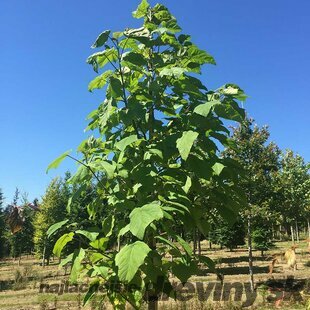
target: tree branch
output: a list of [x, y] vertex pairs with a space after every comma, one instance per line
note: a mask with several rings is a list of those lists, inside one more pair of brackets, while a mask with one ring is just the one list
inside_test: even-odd
[[89, 169], [89, 170], [97, 180], [100, 184], [101, 183], [100, 179], [97, 176], [91, 167], [90, 167], [86, 164], [70, 155], [65, 155], [68, 157], [72, 159], [82, 165], [88, 169]]

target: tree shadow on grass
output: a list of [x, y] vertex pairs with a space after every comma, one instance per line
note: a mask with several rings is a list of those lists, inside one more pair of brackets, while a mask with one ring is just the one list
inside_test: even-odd
[[[237, 263], [248, 262], [248, 256], [239, 256], [237, 257], [224, 257], [220, 258], [221, 263], [228, 264], [233, 264]], [[268, 263], [269, 259], [268, 261], [267, 258], [269, 256], [255, 256], [254, 258], [253, 256], [253, 261], [263, 261], [267, 263]]]
[[[244, 275], [249, 273], [249, 269], [248, 266], [243, 266], [241, 267], [229, 267], [217, 268], [217, 271], [225, 275]], [[257, 266], [253, 266], [253, 270], [254, 274], [258, 274], [267, 273], [269, 272], [269, 267], [267, 266], [261, 266], [263, 267]], [[201, 269], [197, 274], [197, 276], [206, 276], [211, 273], [209, 269]]]

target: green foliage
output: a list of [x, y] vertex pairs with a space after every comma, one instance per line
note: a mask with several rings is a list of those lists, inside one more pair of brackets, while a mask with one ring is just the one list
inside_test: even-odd
[[[78, 149], [80, 153], [77, 172], [68, 181], [73, 188], [67, 209], [72, 213], [72, 202], [76, 205], [85, 192], [92, 197], [87, 204], [88, 218], [74, 220], [70, 213], [68, 222], [61, 227], [67, 231], [54, 248], [58, 255], [67, 241], [75, 254], [71, 256], [73, 264], [72, 279], [76, 280], [81, 268], [94, 279], [94, 286], [98, 284], [96, 279], [107, 284], [117, 282], [136, 284], [139, 288], [134, 292], [125, 290], [121, 293], [109, 287], [106, 295], [114, 305], [121, 307], [126, 300], [136, 307], [140, 307], [147, 285], [152, 284], [155, 294], [161, 292], [163, 281], [168, 283], [169, 271], [183, 281], [197, 271], [197, 264], [200, 260], [210, 265], [209, 260], [202, 260], [194, 255], [190, 245], [171, 228], [184, 226], [189, 231], [196, 227], [206, 234], [208, 229], [205, 223], [209, 213], [215, 208], [229, 221], [233, 221], [245, 201], [243, 191], [237, 186], [240, 168], [234, 161], [220, 158], [215, 140], [225, 145], [229, 140], [229, 132], [223, 123], [223, 119], [242, 121], [245, 113], [238, 105], [238, 100], [246, 98], [243, 92], [237, 85], [227, 84], [217, 90], [208, 90], [196, 76], [204, 64], [215, 64], [214, 58], [191, 42], [190, 36], [178, 33], [182, 30], [165, 6], [158, 4], [153, 7], [143, 0], [132, 16], [143, 19], [142, 27], [113, 33], [106, 31], [99, 35], [92, 47], [100, 47], [104, 49], [88, 57], [87, 63], [91, 64], [95, 72], [106, 70], [89, 84], [89, 90], [100, 89], [105, 90], [105, 100], [88, 116], [89, 122], [86, 130], [93, 130], [95, 135], [82, 142]], [[172, 247], [175, 251], [175, 262], [167, 262], [165, 257]], [[66, 156], [73, 158], [66, 153], [48, 167], [53, 169]], [[208, 113], [198, 106], [212, 103]], [[85, 302], [94, 295], [91, 286]], [[155, 240], [166, 241], [158, 249]]]
[[190, 130], [190, 131], [183, 132], [182, 137], [178, 139], [177, 140], [177, 147], [181, 156], [184, 161], [186, 161], [189, 155], [191, 149], [195, 141], [199, 134], [196, 132]]
[[[32, 252], [34, 246], [33, 241], [34, 227], [33, 223], [34, 221], [35, 211], [27, 205], [29, 204], [27, 198], [27, 194], [22, 197], [22, 203], [18, 207], [19, 211], [19, 215], [22, 219], [22, 229], [13, 234], [7, 228], [6, 233], [6, 238], [9, 245], [10, 255], [14, 257], [17, 257], [23, 254], [28, 254]], [[18, 189], [16, 189], [11, 206], [8, 207], [6, 218], [8, 218], [11, 211], [12, 206], [17, 206], [20, 199], [19, 197], [20, 193]]]
[[129, 219], [130, 217], [129, 230], [133, 235], [142, 240], [144, 236], [146, 228], [152, 223], [159, 220], [163, 218], [163, 211], [158, 203], [152, 203], [151, 204], [147, 204], [140, 208], [135, 208], [130, 214]]
[[252, 234], [254, 245], [254, 246], [256, 249], [261, 251], [263, 256], [263, 251], [269, 250], [273, 245], [272, 240], [271, 242], [272, 235], [270, 227], [267, 225], [261, 225], [254, 228]]
[[[62, 179], [54, 179], [49, 185], [44, 196], [40, 205], [40, 211], [35, 213], [34, 226], [35, 229], [33, 239], [35, 248], [36, 256], [42, 258], [44, 254], [44, 258], [48, 261], [52, 253], [53, 245], [60, 235], [59, 229], [69, 220], [58, 222], [66, 216], [66, 206], [68, 198], [69, 190], [67, 186]], [[47, 240], [49, 236], [50, 240]]]
[[0, 258], [3, 257], [6, 253], [6, 241], [5, 234], [6, 236], [5, 225], [5, 214], [3, 208], [4, 197], [1, 187], [0, 189]]
[[71, 232], [63, 235], [59, 238], [55, 244], [53, 251], [54, 254], [58, 257], [60, 257], [61, 252], [68, 242], [72, 241], [74, 234], [75, 233]]
[[222, 247], [226, 247], [232, 250], [238, 246], [245, 244], [245, 237], [246, 235], [244, 222], [239, 218], [232, 226], [225, 221], [220, 218], [216, 218], [218, 219], [212, 224], [212, 229], [209, 237], [211, 242], [218, 244]]
[[[85, 257], [85, 252], [83, 248], [79, 248], [81, 249], [75, 249], [73, 253], [72, 260], [72, 266], [71, 270], [70, 279], [72, 283], [76, 283], [80, 275], [80, 273], [82, 269], [82, 262]], [[71, 234], [73, 233], [69, 233], [69, 238], [66, 239], [71, 241]]]
[[284, 216], [283, 218], [286, 223], [290, 224], [294, 221], [306, 218], [309, 219], [310, 211], [310, 180], [309, 171], [310, 165], [305, 163], [304, 159], [298, 154], [295, 155], [291, 150], [287, 150], [285, 154], [282, 155], [281, 162], [282, 170], [277, 176], [279, 191], [282, 199], [279, 206]]
[[146, 243], [140, 241], [136, 241], [135, 243], [130, 244], [123, 247], [120, 252], [116, 254], [115, 259], [115, 263], [118, 268], [118, 274], [120, 280], [126, 282], [130, 282], [133, 278], [141, 265], [143, 264], [145, 259], [147, 255], [151, 250]]
[[46, 234], [49, 239], [53, 233], [54, 233], [58, 230], [68, 222], [68, 219], [60, 222], [58, 222], [56, 223], [49, 227], [49, 228]]
[[47, 171], [48, 173], [48, 170], [57, 168], [60, 164], [66, 157], [71, 151], [67, 151], [61, 155], [56, 159], [48, 166]]
[[274, 220], [276, 215], [274, 212], [277, 199], [277, 192], [275, 188], [275, 180], [280, 167], [280, 163], [279, 159], [280, 151], [278, 147], [272, 142], [268, 143], [269, 135], [268, 127], [263, 127], [253, 126], [253, 120], [247, 119], [240, 127], [235, 128], [232, 139], [237, 147], [228, 147], [225, 151], [223, 156], [234, 159], [245, 168], [246, 174], [240, 181], [241, 186], [243, 187], [247, 195], [248, 203], [250, 207], [250, 211], [254, 221], [258, 221]]

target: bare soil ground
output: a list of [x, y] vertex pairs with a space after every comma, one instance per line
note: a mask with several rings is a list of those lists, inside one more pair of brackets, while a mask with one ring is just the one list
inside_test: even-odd
[[[290, 246], [291, 242], [277, 242], [275, 248], [267, 252], [263, 257], [259, 251], [254, 251], [254, 263], [255, 281], [257, 288], [254, 294], [249, 291], [248, 260], [246, 248], [239, 248], [234, 251], [222, 250], [218, 248], [209, 249], [208, 242], [202, 242], [202, 254], [215, 260], [218, 271], [224, 275], [223, 284], [216, 275], [209, 273], [208, 269], [203, 269], [195, 276], [191, 277], [185, 287], [178, 283], [177, 279], [171, 279], [181, 291], [176, 301], [171, 299], [159, 301], [159, 309], [232, 309], [236, 310], [244, 308], [253, 309], [307, 309], [307, 301], [310, 309], [310, 254], [305, 241], [301, 241], [296, 249], [297, 257], [297, 270], [288, 269], [282, 255]], [[0, 310], [14, 309], [25, 310], [39, 309], [43, 310], [60, 309], [82, 309], [83, 297], [87, 289], [86, 286], [79, 286], [80, 292], [75, 288], [64, 289], [64, 284], [68, 278], [69, 270], [59, 269], [58, 260], [52, 261], [50, 265], [43, 268], [37, 258], [24, 256], [18, 266], [18, 260], [7, 259], [0, 261]], [[95, 299], [86, 309], [111, 309], [108, 304], [100, 305], [99, 299]], [[273, 254], [278, 254], [278, 262], [275, 267], [273, 274], [268, 274], [270, 261]], [[40, 289], [41, 284], [49, 284], [49, 289]]]

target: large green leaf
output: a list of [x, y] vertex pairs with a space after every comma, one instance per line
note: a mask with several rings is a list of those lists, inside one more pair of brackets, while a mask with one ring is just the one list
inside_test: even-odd
[[182, 262], [173, 262], [172, 265], [172, 272], [182, 283], [186, 283], [189, 278], [194, 274], [196, 274], [198, 270], [197, 265], [195, 262], [191, 262], [189, 265]]
[[104, 266], [100, 266], [101, 265], [97, 266], [94, 266], [94, 270], [98, 273], [97, 274], [101, 275], [104, 279], [107, 278], [109, 271], [109, 267]]
[[215, 106], [221, 104], [221, 102], [216, 100], [214, 101], [206, 102], [206, 103], [198, 105], [194, 110], [194, 113], [201, 115], [205, 117], [207, 117], [213, 108]]
[[116, 168], [116, 166], [106, 161], [102, 160], [98, 161], [95, 161], [88, 164], [93, 170], [97, 171], [101, 171], [105, 172], [108, 178], [108, 179], [112, 179], [114, 176], [114, 172]]
[[102, 74], [99, 76], [98, 76], [89, 83], [88, 88], [89, 91], [93, 91], [95, 89], [100, 89], [104, 87], [108, 81], [109, 77], [113, 74], [113, 71], [109, 70], [107, 70]]
[[244, 101], [246, 100], [248, 96], [244, 93], [244, 92], [238, 85], [234, 84], [226, 84], [220, 89], [223, 94], [226, 95], [231, 96], [237, 99], [237, 100]]
[[145, 16], [150, 5], [149, 4], [147, 1], [148, 0], [142, 0], [138, 7], [137, 6], [137, 10], [132, 13], [133, 17], [138, 19], [143, 17]]
[[127, 137], [126, 137], [116, 143], [115, 142], [115, 147], [119, 149], [120, 151], [124, 151], [126, 147], [135, 142], [139, 140], [137, 136], [138, 135], [132, 135]]
[[66, 245], [69, 242], [73, 240], [74, 234], [75, 233], [71, 232], [65, 234], [58, 239], [54, 246], [53, 253], [58, 257], [60, 257], [61, 253], [63, 249]]
[[156, 240], [157, 239], [163, 243], [170, 246], [172, 248], [177, 252], [179, 257], [181, 257], [182, 256], [180, 251], [176, 245], [172, 242], [167, 239], [162, 237], [163, 236], [156, 236]]
[[49, 239], [51, 235], [52, 235], [63, 226], [69, 221], [68, 219], [60, 222], [58, 222], [56, 223], [49, 227], [49, 228], [46, 234]]
[[122, 83], [119, 79], [114, 77], [110, 77], [110, 86], [111, 96], [117, 100], [122, 98], [123, 94], [123, 87]]
[[214, 106], [214, 110], [216, 114], [220, 117], [225, 118], [223, 119], [233, 120], [238, 122], [242, 122], [244, 120], [245, 114], [244, 109], [239, 108], [239, 106], [234, 102], [232, 101], [228, 104], [222, 104]]
[[50, 169], [54, 169], [58, 167], [62, 161], [66, 158], [69, 153], [70, 155], [71, 150], [69, 150], [65, 152], [56, 159], [51, 163], [49, 165], [46, 171], [46, 174]]
[[102, 227], [104, 235], [107, 237], [111, 236], [113, 231], [115, 221], [115, 217], [112, 215], [108, 215], [102, 222]]
[[76, 249], [73, 254], [72, 265], [70, 277], [70, 281], [73, 283], [76, 283], [81, 271], [82, 267], [82, 260], [84, 259], [85, 255], [85, 250], [82, 248], [78, 249]]
[[130, 282], [133, 278], [141, 265], [143, 264], [146, 257], [151, 250], [147, 244], [141, 241], [137, 241], [134, 243], [129, 245], [125, 245], [121, 250], [115, 257], [115, 262], [118, 269], [118, 276], [121, 281]]
[[66, 258], [62, 259], [60, 264], [58, 265], [61, 267], [65, 266], [66, 264], [71, 263], [74, 255], [74, 253], [70, 253]]
[[118, 236], [118, 240], [119, 240], [121, 236], [125, 235], [126, 233], [130, 231], [130, 226], [128, 223], [127, 225], [123, 227], [123, 228], [119, 230]]
[[207, 64], [216, 64], [214, 58], [205, 51], [204, 50], [200, 50], [198, 47], [193, 44], [188, 48], [188, 62], [191, 63], [196, 63], [200, 65]]
[[68, 200], [66, 209], [69, 214], [70, 214], [71, 210], [71, 207], [72, 203], [73, 203], [80, 197], [82, 193], [86, 190], [87, 186], [88, 185], [84, 184], [80, 186], [79, 187], [76, 191], [73, 192], [73, 193], [69, 198]]
[[191, 178], [188, 176], [187, 176], [185, 185], [181, 188], [183, 189], [185, 193], [188, 193], [190, 188], [192, 184]]
[[95, 240], [91, 242], [90, 241], [90, 246], [96, 249], [103, 251], [105, 251], [108, 243], [109, 239], [104, 237], [105, 238], [100, 238]]
[[177, 240], [181, 245], [185, 251], [189, 256], [192, 256], [193, 252], [191, 246], [182, 238], [178, 235], [174, 236], [178, 239]]
[[92, 241], [96, 240], [97, 236], [98, 238], [99, 232], [92, 231], [82, 230], [76, 230], [78, 231], [74, 231], [78, 234], [83, 235], [91, 241]]
[[167, 76], [171, 77], [172, 76], [176, 78], [179, 78], [186, 70], [186, 69], [178, 67], [175, 67], [171, 68], [164, 68], [164, 69], [160, 71], [159, 75], [160, 77]]
[[151, 204], [147, 204], [140, 208], [135, 208], [130, 214], [130, 222], [129, 226], [131, 233], [140, 239], [143, 239], [145, 231], [145, 230], [149, 224], [155, 221], [157, 221], [163, 218], [163, 212], [159, 204], [157, 203], [149, 203]]
[[84, 297], [83, 302], [83, 306], [86, 306], [89, 301], [93, 298], [95, 294], [98, 290], [100, 284], [99, 279], [95, 279], [90, 283], [89, 288], [87, 292]]
[[102, 32], [97, 38], [94, 43], [91, 47], [93, 48], [97, 48], [103, 46], [105, 44], [109, 37], [110, 31], [111, 30], [107, 30], [103, 32]]
[[182, 137], [177, 140], [177, 147], [181, 156], [183, 160], [186, 160], [187, 159], [191, 149], [194, 142], [197, 138], [198, 137], [198, 133], [190, 130], [191, 131], [187, 131], [183, 132]]
[[215, 163], [212, 167], [213, 170], [215, 175], [220, 175], [223, 170], [225, 167], [222, 163], [216, 162], [218, 163]]
[[141, 54], [133, 52], [129, 52], [131, 53], [126, 54], [123, 58], [124, 61], [129, 62], [133, 64], [138, 66], [142, 66], [147, 65], [147, 63], [145, 59]]
[[102, 68], [103, 67], [110, 62], [113, 62], [117, 60], [118, 58], [118, 54], [115, 48], [109, 48], [111, 49], [107, 49], [101, 52], [98, 52], [93, 54], [87, 58], [87, 63], [91, 64], [92, 65], [95, 72], [98, 72], [98, 68]]
[[147, 45], [149, 43], [150, 39], [150, 31], [145, 27], [139, 27], [141, 28], [131, 29], [127, 29], [124, 31], [124, 35], [128, 37], [134, 38], [142, 43]]

